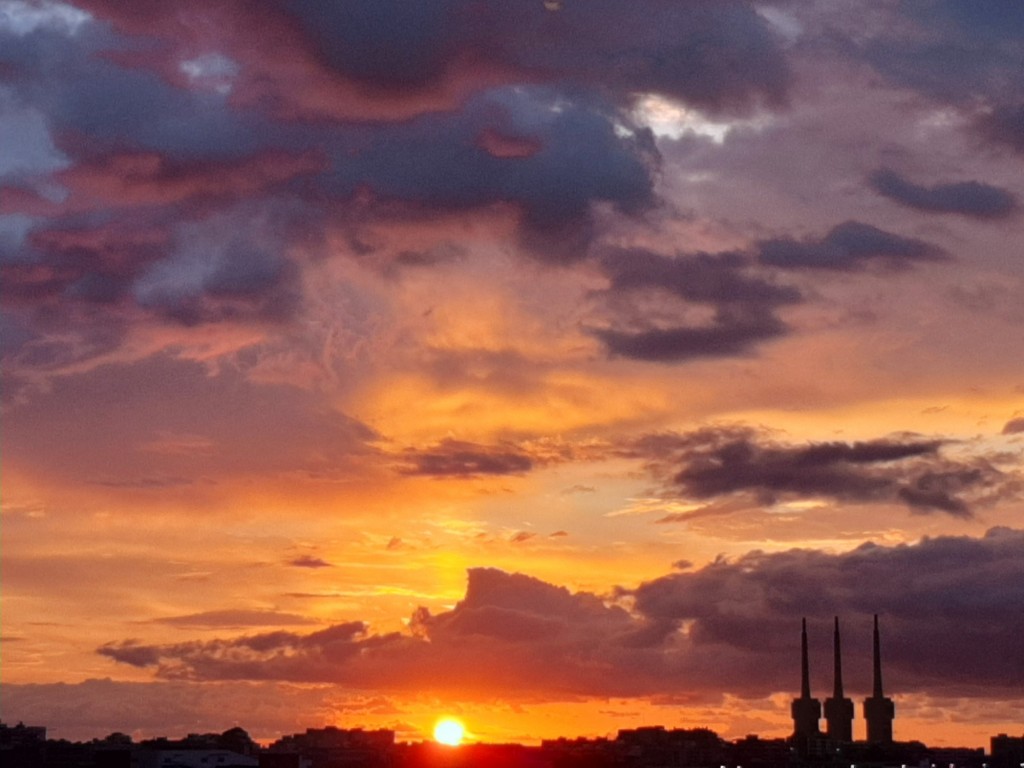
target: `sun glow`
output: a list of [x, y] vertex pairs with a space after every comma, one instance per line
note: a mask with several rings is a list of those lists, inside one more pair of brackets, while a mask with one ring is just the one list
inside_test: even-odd
[[450, 746], [458, 746], [463, 740], [465, 733], [465, 727], [459, 720], [451, 717], [444, 717], [437, 722], [434, 728], [433, 734], [434, 738], [438, 743]]

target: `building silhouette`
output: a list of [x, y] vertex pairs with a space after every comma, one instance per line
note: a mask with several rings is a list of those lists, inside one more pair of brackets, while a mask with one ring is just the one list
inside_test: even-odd
[[801, 648], [801, 694], [799, 698], [793, 700], [791, 707], [791, 713], [794, 723], [794, 739], [803, 742], [820, 735], [819, 722], [821, 715], [821, 705], [819, 700], [811, 697], [809, 677], [808, 645], [806, 623], [806, 619], [802, 619]]
[[882, 680], [878, 615], [874, 615], [873, 652], [873, 692], [871, 697], [865, 699], [863, 705], [863, 711], [867, 726], [867, 742], [877, 744], [887, 744], [893, 742], [893, 723], [895, 711], [894, 704], [891, 698], [884, 697]]
[[[852, 700], [844, 696], [842, 670], [841, 643], [838, 617], [835, 617], [833, 641], [834, 659], [834, 683], [832, 696], [824, 701], [824, 714], [826, 721], [826, 733], [821, 735], [818, 722], [822, 712], [818, 699], [812, 698], [810, 690], [806, 619], [802, 619], [801, 644], [801, 695], [792, 701], [791, 712], [794, 724], [793, 743], [804, 752], [821, 748], [825, 741], [835, 744], [853, 743], [853, 724], [855, 708]], [[866, 743], [885, 746], [893, 743], [893, 724], [895, 709], [893, 701], [883, 694], [878, 618], [877, 613], [874, 617], [873, 682], [873, 694], [864, 700], [863, 712], [867, 728]]]
[[843, 687], [839, 619], [835, 616], [834, 633], [834, 682], [833, 695], [824, 701], [824, 710], [827, 726], [827, 736], [834, 741], [849, 742], [853, 740], [852, 734], [854, 714], [854, 705], [852, 700], [844, 696]]

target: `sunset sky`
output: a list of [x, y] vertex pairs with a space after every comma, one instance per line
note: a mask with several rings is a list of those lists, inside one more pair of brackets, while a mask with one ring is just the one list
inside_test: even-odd
[[842, 621], [846, 691], [858, 702], [854, 736], [865, 737], [860, 701], [871, 692], [871, 614], [880, 614], [886, 693], [896, 700], [895, 738], [981, 747], [992, 734], [1024, 732], [1024, 180], [1024, 3], [1015, 0], [111, 0], [0, 0], [0, 339], [2, 343], [2, 720], [48, 726], [53, 737], [181, 735], [242, 725], [258, 740], [325, 725], [395, 729], [400, 740], [428, 738], [439, 715], [460, 716], [474, 740], [527, 742], [649, 725], [713, 728], [725, 737], [789, 735], [789, 702], [799, 689], [799, 619], [808, 617], [813, 694], [831, 694], [831, 619]]

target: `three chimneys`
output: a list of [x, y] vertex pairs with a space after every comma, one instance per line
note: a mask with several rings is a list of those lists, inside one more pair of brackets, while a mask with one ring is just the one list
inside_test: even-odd
[[[883, 695], [878, 620], [877, 613], [874, 617], [873, 694], [864, 700], [863, 712], [867, 727], [867, 742], [872, 743], [892, 743], [892, 725], [894, 717], [894, 705], [892, 700]], [[841, 742], [853, 742], [852, 731], [854, 715], [854, 705], [852, 700], [844, 696], [842, 679], [839, 622], [836, 616], [834, 631], [834, 682], [833, 695], [824, 702], [824, 711], [827, 729], [825, 735], [830, 739]], [[794, 723], [794, 737], [805, 738], [820, 736], [819, 723], [822, 712], [821, 702], [810, 695], [807, 630], [805, 618], [802, 623], [801, 662], [801, 695], [792, 701], [791, 712]]]

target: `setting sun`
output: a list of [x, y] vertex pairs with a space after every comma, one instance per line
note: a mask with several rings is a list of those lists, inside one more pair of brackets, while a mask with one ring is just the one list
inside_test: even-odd
[[462, 742], [465, 732], [464, 726], [459, 720], [450, 717], [446, 717], [439, 720], [436, 724], [433, 733], [434, 738], [438, 743], [450, 746], [457, 746]]

